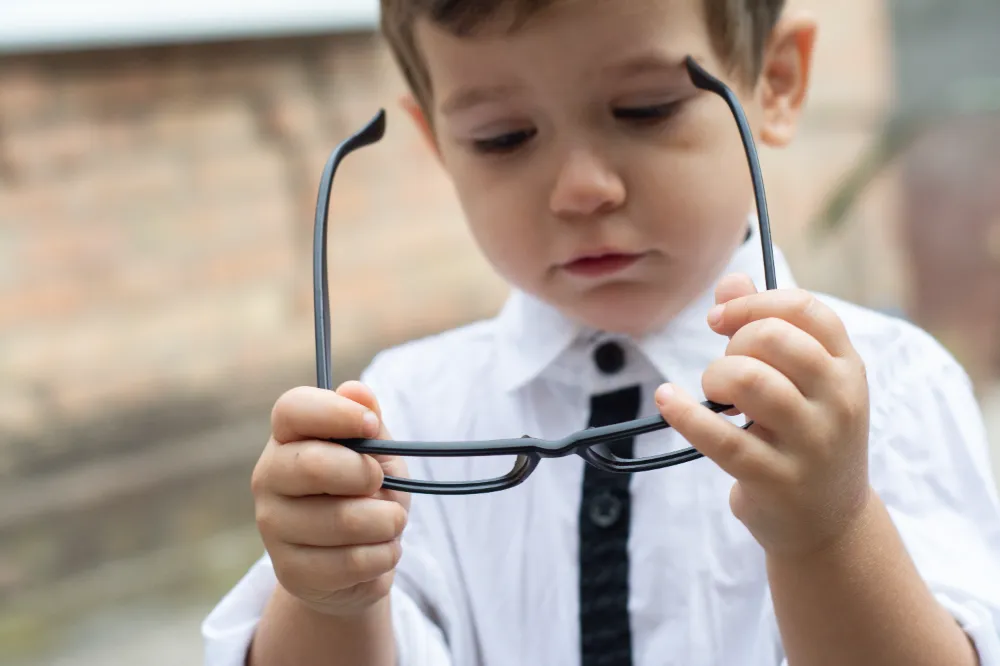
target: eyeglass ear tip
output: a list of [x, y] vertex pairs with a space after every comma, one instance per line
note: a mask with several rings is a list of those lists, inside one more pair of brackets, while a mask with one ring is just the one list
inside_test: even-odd
[[692, 81], [696, 87], [703, 89], [714, 89], [717, 84], [716, 80], [695, 60], [693, 56], [689, 55], [685, 58], [685, 64]]
[[380, 109], [374, 117], [370, 120], [366, 126], [362, 129], [352, 138], [351, 142], [355, 147], [359, 147], [373, 144], [379, 141], [384, 137], [387, 125], [385, 109]]

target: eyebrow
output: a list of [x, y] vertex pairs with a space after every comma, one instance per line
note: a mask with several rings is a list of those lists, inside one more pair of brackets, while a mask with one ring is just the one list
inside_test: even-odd
[[[684, 58], [670, 56], [657, 52], [649, 52], [625, 59], [606, 68], [606, 75], [614, 77], [625, 77], [651, 73], [663, 73], [678, 74], [684, 72]], [[440, 111], [442, 115], [451, 115], [479, 105], [502, 100], [521, 90], [520, 86], [510, 85], [483, 86], [460, 89], [445, 99], [441, 104]]]
[[511, 85], [499, 85], [495, 86], [462, 88], [443, 101], [440, 110], [443, 115], [450, 115], [478, 105], [505, 99], [521, 89], [517, 86]]
[[630, 76], [651, 73], [680, 73], [684, 71], [684, 56], [675, 57], [658, 52], [649, 52], [633, 56], [611, 65], [606, 70], [607, 74], [615, 77]]

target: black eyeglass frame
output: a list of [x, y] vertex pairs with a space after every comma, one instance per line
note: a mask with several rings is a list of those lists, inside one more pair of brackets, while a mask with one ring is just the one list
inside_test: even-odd
[[[415, 493], [443, 495], [462, 495], [495, 492], [511, 488], [524, 482], [543, 458], [555, 458], [576, 454], [595, 467], [611, 473], [634, 473], [670, 467], [699, 459], [704, 455], [692, 447], [660, 455], [626, 460], [604, 450], [607, 444], [671, 427], [661, 416], [651, 416], [608, 426], [592, 428], [577, 432], [559, 440], [545, 440], [526, 436], [499, 440], [439, 442], [348, 439], [336, 442], [360, 453], [424, 457], [517, 456], [513, 468], [507, 475], [487, 480], [464, 482], [426, 481], [386, 476], [383, 488]], [[314, 299], [317, 387], [333, 391], [330, 345], [330, 325], [327, 277], [327, 224], [333, 179], [340, 163], [352, 152], [382, 140], [386, 127], [385, 111], [381, 110], [366, 126], [334, 149], [325, 166], [320, 183], [315, 220], [313, 258], [314, 266]], [[693, 83], [697, 88], [720, 95], [727, 103], [736, 120], [749, 164], [754, 189], [765, 273], [765, 286], [767, 290], [777, 289], [770, 227], [764, 184], [753, 136], [743, 109], [733, 91], [705, 70], [689, 55], [684, 63]], [[733, 406], [704, 401], [703, 405], [717, 413], [728, 411]]]

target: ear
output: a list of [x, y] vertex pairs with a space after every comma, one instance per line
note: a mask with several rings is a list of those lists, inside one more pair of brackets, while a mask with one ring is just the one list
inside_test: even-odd
[[815, 19], [801, 12], [781, 18], [773, 31], [765, 51], [758, 92], [763, 112], [760, 134], [763, 142], [773, 147], [784, 147], [794, 138], [809, 87], [817, 29]]
[[404, 110], [411, 118], [433, 152], [440, 157], [440, 154], [432, 126], [421, 106], [412, 94], [406, 94], [400, 100], [400, 104]]

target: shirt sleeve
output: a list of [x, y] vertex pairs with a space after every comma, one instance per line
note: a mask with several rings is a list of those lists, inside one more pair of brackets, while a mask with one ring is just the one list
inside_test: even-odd
[[[452, 666], [453, 661], [444, 630], [447, 621], [455, 615], [450, 612], [446, 585], [434, 590], [433, 585], [442, 583], [445, 579], [433, 553], [437, 548], [422, 541], [441, 533], [442, 529], [425, 523], [436, 515], [433, 511], [414, 512], [412, 508], [404, 539], [404, 553], [391, 594], [391, 602], [394, 632], [397, 645], [397, 666]], [[273, 567], [269, 558], [265, 553], [202, 622], [205, 666], [244, 666], [248, 649], [259, 621], [277, 583]], [[362, 377], [362, 381], [371, 386], [379, 400], [387, 427], [397, 437], [408, 438], [404, 403], [394, 401], [387, 387], [383, 387], [378, 374], [369, 369]]]
[[[884, 502], [918, 571], [940, 604], [955, 618], [978, 650], [981, 666], [1000, 666], [1000, 505], [990, 469], [989, 453], [983, 419], [966, 373], [939, 344], [921, 332], [918, 337], [884, 352], [876, 364], [868, 363], [871, 394], [870, 476], [872, 485]], [[781, 666], [788, 666], [776, 624], [772, 628], [779, 638], [778, 649]]]
[[880, 396], [872, 401], [870, 452], [872, 484], [886, 506], [916, 566], [938, 601], [954, 616], [978, 649], [982, 666], [1000, 666], [1000, 510], [982, 415], [966, 373], [940, 345], [921, 331], [916, 344], [901, 345], [887, 353], [879, 371], [869, 374], [873, 396]]
[[[220, 602], [202, 624], [205, 666], [244, 666], [248, 649], [265, 607], [277, 583], [270, 560], [265, 554]], [[440, 630], [409, 595], [397, 586], [392, 591], [391, 601], [394, 631], [397, 644], [398, 666], [450, 666], [452, 662]]]

